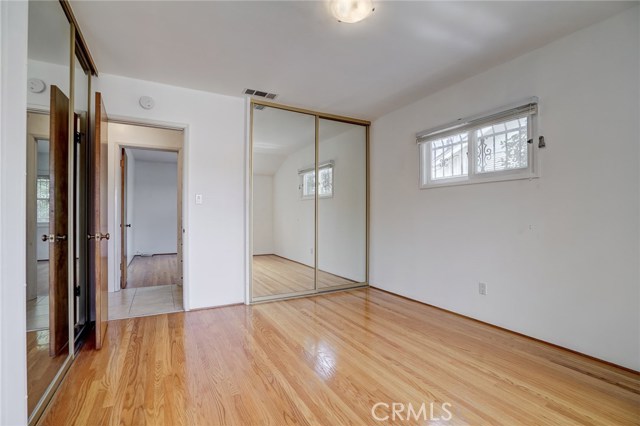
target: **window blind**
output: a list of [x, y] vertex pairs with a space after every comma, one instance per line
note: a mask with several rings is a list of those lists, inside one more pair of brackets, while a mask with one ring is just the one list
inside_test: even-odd
[[416, 134], [416, 141], [418, 144], [460, 133], [479, 127], [489, 123], [494, 123], [498, 121], [504, 121], [521, 116], [537, 114], [538, 102], [538, 97], [532, 97], [515, 105], [505, 106], [491, 111], [460, 119], [450, 123], [422, 131]]
[[[321, 169], [334, 166], [334, 162], [333, 160], [329, 160], [318, 165], [318, 169]], [[298, 170], [298, 174], [304, 174], [313, 171], [315, 171], [315, 166], [310, 166]]]

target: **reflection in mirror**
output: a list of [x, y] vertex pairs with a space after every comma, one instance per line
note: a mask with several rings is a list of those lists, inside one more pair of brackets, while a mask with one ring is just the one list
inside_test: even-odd
[[319, 119], [318, 176], [318, 268], [317, 283], [318, 291], [328, 287], [347, 286], [366, 281], [366, 192], [366, 126], [352, 124], [324, 119]]
[[[68, 332], [68, 282], [64, 282], [67, 270], [63, 255], [68, 243], [43, 241], [52, 233], [51, 224], [64, 222], [56, 219], [67, 212], [60, 212], [55, 206], [62, 204], [62, 198], [54, 177], [66, 170], [66, 160], [58, 158], [62, 155], [55, 148], [65, 136], [65, 132], [68, 128], [68, 103], [64, 97], [69, 95], [70, 28], [69, 23], [59, 3], [44, 1], [29, 1], [28, 48], [28, 72], [29, 84], [27, 99], [30, 110], [27, 114], [27, 267], [27, 337], [27, 347], [28, 411], [31, 416], [45, 392], [69, 355]], [[65, 229], [55, 229], [61, 237], [66, 233]], [[52, 107], [50, 101], [55, 98], [57, 107]], [[54, 259], [59, 260], [59, 264], [54, 268]], [[58, 124], [52, 127], [51, 118]]]
[[307, 172], [314, 169], [315, 159], [315, 116], [269, 107], [255, 106], [253, 112], [252, 158], [253, 172], [253, 269], [252, 298], [276, 295], [293, 294], [315, 290], [315, 203], [312, 183]]
[[74, 134], [76, 138], [74, 157], [74, 211], [75, 237], [73, 251], [75, 261], [74, 284], [77, 291], [74, 302], [74, 322], [76, 335], [81, 331], [82, 327], [86, 322], [88, 301], [88, 290], [85, 267], [87, 264], [86, 259], [87, 253], [86, 240], [79, 237], [88, 234], [87, 230], [86, 213], [83, 206], [87, 206], [87, 196], [86, 173], [88, 149], [88, 105], [89, 77], [76, 56], [74, 75]]

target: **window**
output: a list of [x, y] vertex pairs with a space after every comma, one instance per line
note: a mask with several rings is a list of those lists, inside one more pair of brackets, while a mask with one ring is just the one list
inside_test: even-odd
[[49, 202], [50, 198], [50, 181], [49, 176], [38, 176], [36, 183], [37, 185], [36, 191], [37, 215], [37, 223], [49, 223], [49, 214], [50, 206]]
[[535, 149], [532, 143], [534, 124], [533, 120], [537, 111], [537, 98], [532, 98], [529, 103], [514, 108], [502, 109], [492, 113], [460, 120], [454, 123], [431, 130], [419, 133], [417, 139], [420, 149], [421, 188], [470, 183], [527, 178], [535, 177], [534, 161], [535, 157]]
[[[318, 197], [323, 198], [332, 197], [333, 193], [333, 162], [329, 162], [320, 165], [318, 169], [319, 174], [318, 191]], [[299, 171], [299, 175], [301, 176], [301, 184], [300, 186], [302, 199], [311, 199], [315, 198], [315, 168], [307, 168]]]

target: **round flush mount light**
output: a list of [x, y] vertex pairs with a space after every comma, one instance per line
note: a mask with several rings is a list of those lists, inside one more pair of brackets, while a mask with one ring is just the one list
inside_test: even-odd
[[143, 96], [139, 99], [139, 103], [142, 108], [148, 110], [152, 109], [154, 107], [155, 103], [154, 99], [148, 96]]
[[374, 11], [373, 0], [330, 0], [330, 8], [332, 13], [339, 22], [348, 23], [354, 23], [359, 22], [366, 18]]
[[28, 80], [28, 90], [32, 93], [40, 93], [44, 92], [46, 88], [46, 84], [43, 80], [35, 78], [32, 78]]

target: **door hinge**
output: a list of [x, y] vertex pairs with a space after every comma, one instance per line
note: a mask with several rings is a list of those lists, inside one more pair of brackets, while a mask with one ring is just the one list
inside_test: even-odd
[[80, 297], [81, 293], [81, 289], [80, 286], [76, 286], [74, 290], [74, 293], [75, 297]]
[[76, 144], [80, 144], [82, 139], [82, 134], [79, 132], [75, 132], [74, 139]]

